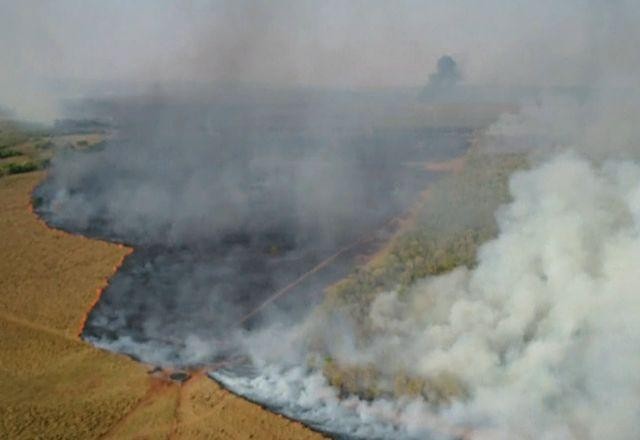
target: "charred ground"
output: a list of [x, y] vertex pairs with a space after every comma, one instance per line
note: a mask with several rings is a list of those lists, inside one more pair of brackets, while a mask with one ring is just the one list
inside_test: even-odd
[[[405, 116], [402, 124], [384, 125], [372, 114], [389, 112], [389, 104], [377, 106], [373, 112], [355, 116], [352, 108], [365, 105], [370, 100], [309, 95], [272, 96], [236, 94], [213, 97], [209, 102], [164, 97], [151, 100], [102, 103], [93, 110], [120, 125], [118, 136], [98, 150], [69, 153], [55, 162], [49, 179], [38, 189], [39, 211], [50, 224], [70, 231], [133, 245], [136, 250], [126, 261], [91, 314], [83, 336], [97, 344], [154, 363], [180, 365], [206, 363], [228, 353], [230, 336], [237, 330], [258, 327], [276, 312], [280, 319], [298, 319], [321, 301], [323, 288], [346, 275], [356, 263], [356, 256], [370, 252], [390, 231], [388, 222], [406, 211], [437, 174], [414, 164], [455, 157], [465, 152], [475, 127], [471, 124], [461, 127], [417, 125]], [[269, 298], [339, 250], [357, 244], [339, 259], [301, 282], [279, 302], [246, 322], [241, 319]]]

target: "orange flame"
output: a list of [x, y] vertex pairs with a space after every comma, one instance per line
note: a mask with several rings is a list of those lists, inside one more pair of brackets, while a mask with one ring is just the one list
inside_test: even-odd
[[[81, 337], [91, 312], [100, 300], [104, 292], [108, 286], [111, 278], [121, 267], [128, 256], [133, 252], [133, 248], [120, 244], [114, 244], [125, 251], [114, 267], [110, 275], [103, 278], [100, 287], [97, 288], [96, 293], [88, 308], [82, 317], [76, 334], [80, 339]], [[30, 198], [28, 205], [28, 210], [39, 224], [56, 235], [60, 236], [71, 235], [84, 240], [92, 240], [84, 235], [59, 230], [51, 227], [36, 213], [32, 198]]]
[[118, 247], [125, 250], [125, 252], [113, 268], [112, 274], [102, 279], [102, 286], [96, 289], [96, 294], [82, 318], [76, 335], [81, 338], [89, 318], [90, 314], [100, 300], [107, 287], [109, 286], [111, 277], [122, 267], [126, 258], [133, 252], [132, 248], [125, 246], [121, 244], [117, 244]]

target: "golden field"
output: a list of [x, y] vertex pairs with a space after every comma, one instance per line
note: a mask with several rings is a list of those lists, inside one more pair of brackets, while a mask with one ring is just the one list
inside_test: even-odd
[[43, 177], [42, 171], [0, 177], [0, 439], [64, 438], [219, 439], [303, 439], [320, 438], [319, 434], [229, 393], [202, 374], [196, 374], [184, 384], [173, 382], [160, 375], [148, 374], [149, 367], [122, 356], [97, 349], [79, 339], [78, 331], [89, 308], [95, 300], [97, 291], [102, 288], [129, 250], [123, 247], [50, 229], [31, 212], [30, 199], [33, 188]]

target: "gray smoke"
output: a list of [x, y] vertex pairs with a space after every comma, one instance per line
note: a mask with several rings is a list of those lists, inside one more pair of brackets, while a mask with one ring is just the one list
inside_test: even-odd
[[27, 0], [19, 2], [3, 1], [0, 17], [0, 50], [4, 55], [0, 81], [0, 101], [21, 116], [52, 120], [60, 115], [60, 99], [106, 94], [137, 94], [158, 84], [210, 84], [214, 82], [343, 88], [392, 86], [412, 87], [417, 94], [442, 53], [455, 54], [455, 62], [464, 66], [465, 78], [477, 84], [523, 86], [563, 86], [590, 85], [606, 76], [600, 72], [614, 56], [616, 65], [630, 73], [636, 64], [633, 2], [616, 2], [616, 8], [604, 1], [528, 2], [462, 2], [403, 0], [391, 3], [381, 0], [365, 1], [235, 1], [215, 0], [205, 2], [163, 0], [161, 7], [151, 2], [89, 3], [78, 0], [51, 2]]
[[125, 236], [129, 243], [182, 245], [211, 240], [222, 235], [242, 231], [261, 233], [287, 229], [301, 240], [333, 245], [343, 243], [346, 237], [352, 238], [398, 213], [398, 207], [406, 204], [417, 179], [423, 179], [425, 174], [403, 167], [403, 161], [445, 157], [463, 150], [467, 128], [456, 132], [422, 126], [402, 131], [384, 130], [375, 118], [354, 114], [354, 108], [368, 104], [384, 110], [387, 104], [375, 98], [337, 92], [275, 91], [242, 89], [227, 89], [202, 97], [156, 95], [124, 102], [118, 100], [94, 104], [104, 116], [117, 122], [119, 135], [98, 151], [65, 154], [54, 159], [50, 179], [41, 194], [49, 200], [48, 208], [59, 224], [87, 231], [105, 226], [114, 237]]
[[[363, 438], [460, 438], [625, 439], [638, 437], [638, 288], [634, 273], [640, 254], [640, 169], [637, 164], [639, 97], [638, 6], [631, 1], [433, 2], [396, 2], [168, 2], [165, 9], [143, 2], [91, 4], [78, 1], [56, 3], [6, 2], [0, 15], [0, 49], [9, 56], [0, 73], [2, 105], [27, 116], [52, 118], [59, 110], [59, 96], [97, 99], [75, 101], [75, 112], [106, 117], [119, 127], [119, 134], [100, 150], [56, 158], [49, 181], [41, 188], [42, 212], [55, 226], [132, 243], [141, 250], [114, 280], [91, 319], [86, 337], [101, 345], [159, 363], [200, 363], [238, 350], [250, 357], [254, 368], [211, 373], [231, 389], [320, 428]], [[459, 82], [458, 60], [466, 78], [487, 85], [525, 87], [507, 96], [527, 96], [519, 111], [504, 115], [484, 133], [480, 149], [529, 152], [533, 166], [510, 179], [511, 202], [496, 213], [500, 234], [479, 250], [477, 266], [418, 281], [407, 293], [391, 289], [376, 298], [368, 312], [377, 332], [366, 347], [359, 345], [349, 317], [339, 316], [334, 322], [290, 321], [282, 317], [315, 303], [320, 287], [341, 274], [316, 280], [299, 303], [269, 315], [258, 327], [234, 326], [251, 308], [340, 247], [404, 209], [428, 178], [411, 175], [405, 162], [444, 157], [465, 150], [469, 129], [443, 133], [422, 128], [451, 122], [424, 103], [415, 103], [426, 72], [446, 50], [458, 59], [442, 58], [429, 83], [446, 89]], [[455, 389], [448, 402], [392, 397], [370, 401], [339, 395], [321, 376], [310, 338], [325, 338], [332, 358], [345, 365], [380, 367], [382, 390], [395, 373], [408, 372], [438, 387]], [[352, 88], [386, 85], [409, 87], [399, 93], [354, 92]], [[446, 108], [454, 121], [464, 120], [460, 104]]]
[[423, 99], [431, 99], [446, 96], [450, 94], [461, 79], [461, 75], [456, 61], [450, 55], [442, 55], [437, 62], [436, 71], [429, 75], [429, 80], [422, 94]]

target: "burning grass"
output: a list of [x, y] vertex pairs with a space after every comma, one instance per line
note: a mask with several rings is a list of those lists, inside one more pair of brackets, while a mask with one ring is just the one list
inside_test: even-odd
[[0, 250], [0, 394], [0, 438], [154, 438], [312, 438], [318, 436], [298, 424], [275, 415], [232, 395], [204, 377], [191, 378], [184, 385], [147, 375], [147, 367], [124, 357], [97, 349], [81, 341], [77, 336], [78, 329], [95, 298], [96, 289], [100, 289], [128, 252], [126, 248], [48, 229], [30, 210], [30, 193], [44, 175], [40, 172], [0, 177], [0, 235], [2, 239]]
[[[83, 316], [77, 331], [77, 336], [81, 337], [87, 323], [90, 314], [94, 307], [97, 305], [101, 298], [108, 285], [108, 280], [104, 279], [102, 285], [96, 289], [96, 294]], [[113, 273], [116, 273], [121, 267], [125, 260], [133, 251], [133, 249], [119, 244], [115, 246], [117, 246], [124, 250], [123, 254], [119, 260], [118, 260], [113, 269]]]

